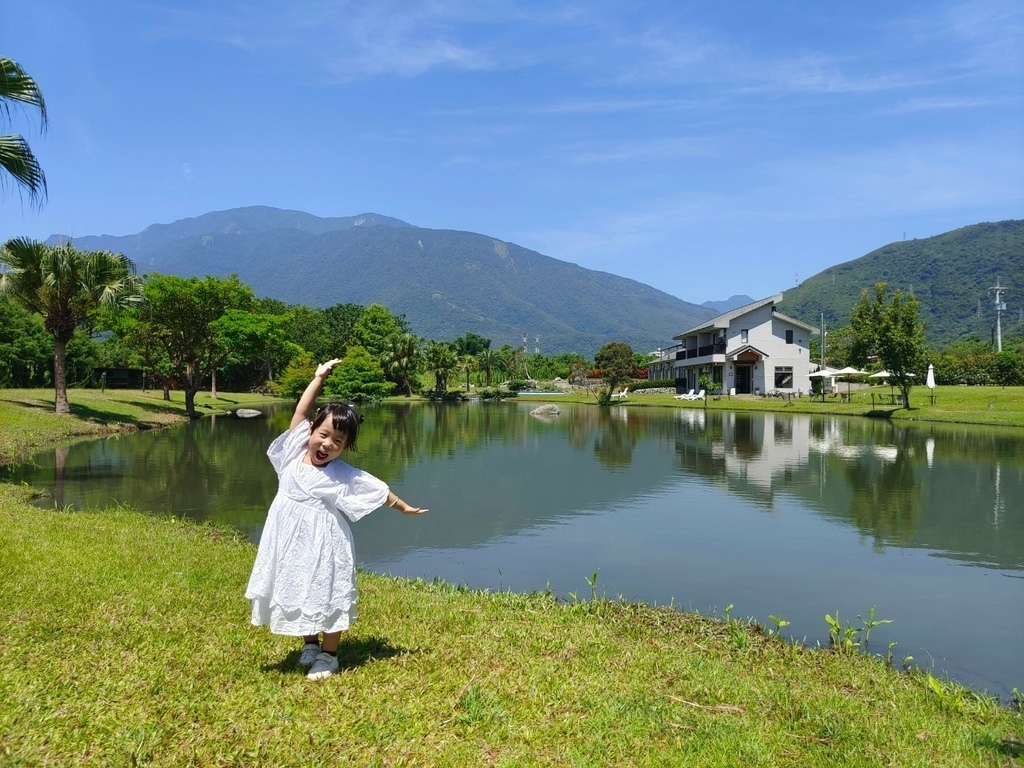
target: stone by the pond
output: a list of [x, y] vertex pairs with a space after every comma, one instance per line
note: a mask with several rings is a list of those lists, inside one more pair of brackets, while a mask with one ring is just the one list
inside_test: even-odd
[[551, 404], [545, 404], [536, 408], [530, 412], [532, 416], [543, 419], [551, 419], [559, 415], [560, 411], [557, 405]]
[[258, 410], [245, 408], [241, 408], [234, 411], [235, 416], [241, 418], [255, 418], [261, 416], [262, 412]]

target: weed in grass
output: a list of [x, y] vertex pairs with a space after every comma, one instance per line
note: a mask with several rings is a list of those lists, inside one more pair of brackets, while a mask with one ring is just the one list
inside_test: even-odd
[[590, 577], [586, 577], [586, 581], [591, 588], [592, 600], [597, 600], [597, 596], [596, 585], [600, 568], [599, 570], [598, 568]]
[[780, 617], [773, 615], [769, 615], [769, 619], [776, 625], [774, 631], [769, 628], [768, 633], [769, 637], [773, 634], [780, 635], [783, 628], [791, 624], [789, 621]]
[[864, 646], [867, 647], [872, 629], [877, 626], [892, 623], [892, 620], [886, 619], [875, 619], [875, 606], [872, 605], [869, 610], [867, 620], [858, 615], [858, 617], [864, 625]]
[[853, 654], [860, 645], [860, 641], [857, 638], [861, 630], [852, 626], [848, 621], [844, 626], [840, 621], [838, 609], [834, 617], [828, 614], [825, 615], [825, 620], [829, 626], [830, 646], [838, 652], [844, 654]]

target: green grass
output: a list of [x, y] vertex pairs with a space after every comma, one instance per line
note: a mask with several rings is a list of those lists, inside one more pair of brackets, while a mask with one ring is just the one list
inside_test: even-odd
[[[924, 421], [1024, 427], [1024, 387], [983, 387], [945, 386], [936, 388], [933, 401], [926, 387], [913, 387], [910, 397], [911, 408], [907, 409], [898, 406], [871, 404], [871, 392], [889, 395], [889, 387], [853, 390], [850, 403], [827, 398], [825, 403], [805, 396], [790, 401], [749, 395], [708, 397], [706, 403], [675, 400], [671, 394], [649, 394], [642, 391], [630, 392], [626, 401], [614, 401], [614, 406], [639, 407], [707, 408], [711, 410], [766, 411], [797, 413], [823, 413], [884, 418], [896, 421]], [[595, 398], [586, 391], [546, 398], [543, 394], [519, 396], [524, 401], [548, 401], [560, 403], [595, 403]]]
[[[115, 390], [75, 389], [69, 391], [71, 415], [54, 414], [54, 390], [24, 389], [0, 389], [0, 464], [13, 462], [34, 450], [110, 434], [170, 426], [187, 420], [183, 392], [171, 391], [169, 401], [163, 400], [162, 391]], [[271, 398], [259, 395], [241, 394], [221, 394], [214, 400], [206, 392], [196, 395], [196, 408], [202, 413], [221, 412], [256, 403], [273, 402]]]
[[936, 688], [923, 673], [899, 674], [874, 657], [800, 648], [734, 619], [724, 621], [663, 609], [601, 601], [565, 603], [543, 594], [486, 593], [435, 583], [360, 573], [360, 617], [341, 647], [342, 674], [319, 684], [308, 683], [296, 667], [300, 642], [251, 627], [243, 594], [255, 549], [234, 533], [115, 508], [96, 513], [36, 509], [26, 503], [27, 489], [0, 484], [0, 569], [4, 617], [0, 651], [0, 765], [163, 766], [270, 765], [449, 766], [880, 766], [1010, 766], [1024, 758], [1024, 720], [1019, 712], [943, 682]]

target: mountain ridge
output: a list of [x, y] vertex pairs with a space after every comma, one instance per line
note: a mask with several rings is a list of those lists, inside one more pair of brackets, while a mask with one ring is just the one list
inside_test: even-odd
[[[607, 341], [624, 341], [641, 353], [668, 345], [675, 334], [756, 299], [743, 295], [696, 305], [634, 280], [582, 267], [486, 235], [456, 230], [423, 228], [377, 213], [325, 218], [298, 211], [252, 206], [208, 213], [168, 224], [155, 224], [131, 236], [85, 236], [73, 239], [79, 249], [120, 251], [133, 260], [140, 271], [192, 276], [237, 274], [260, 296], [319, 307], [342, 303], [381, 304], [406, 317], [415, 333], [430, 339], [451, 340], [471, 331], [491, 340], [494, 346], [527, 344], [528, 350], [552, 354], [578, 352], [590, 356]], [[823, 314], [828, 328], [845, 327], [862, 290], [880, 282], [915, 294], [921, 303], [927, 342], [939, 346], [970, 335], [987, 338], [994, 323], [986, 291], [1000, 278], [1019, 308], [1024, 285], [1024, 219], [970, 225], [931, 237], [891, 243], [855, 259], [825, 269], [784, 291], [785, 313], [817, 327]], [[1003, 334], [1024, 333], [1024, 314], [1018, 311], [1016, 323], [1009, 315], [1004, 319]], [[69, 239], [55, 234], [47, 242]]]
[[257, 206], [216, 212], [166, 225], [153, 225], [139, 234], [118, 237], [108, 235], [75, 237], [76, 248], [119, 251], [133, 260], [140, 272], [160, 272], [185, 276], [238, 274], [258, 294], [291, 303], [322, 307], [340, 303], [381, 304], [406, 317], [414, 332], [429, 339], [451, 340], [470, 332], [492, 339], [493, 346], [519, 346], [526, 335], [528, 349], [551, 354], [577, 351], [590, 357], [608, 341], [624, 341], [643, 353], [666, 345], [677, 332], [717, 314], [632, 279], [584, 268], [486, 235], [455, 230], [426, 229], [374, 213], [325, 219], [300, 212]]

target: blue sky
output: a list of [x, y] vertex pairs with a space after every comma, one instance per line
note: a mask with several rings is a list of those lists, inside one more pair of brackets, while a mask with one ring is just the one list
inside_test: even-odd
[[40, 83], [50, 114], [45, 135], [31, 112], [14, 110], [0, 127], [25, 134], [47, 173], [49, 199], [36, 209], [7, 184], [0, 200], [0, 237], [136, 233], [147, 226], [246, 205], [266, 205], [331, 217], [377, 212], [420, 226], [481, 232], [576, 264], [642, 281], [695, 304], [743, 293], [759, 299], [898, 239], [926, 237], [978, 222], [1024, 217], [1024, 4], [1020, 0], [807, 2], [565, 1], [430, 0], [146, 1], [31, 0], [0, 9], [0, 53], [19, 62]]

